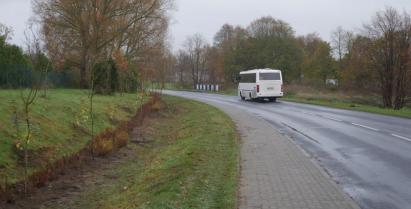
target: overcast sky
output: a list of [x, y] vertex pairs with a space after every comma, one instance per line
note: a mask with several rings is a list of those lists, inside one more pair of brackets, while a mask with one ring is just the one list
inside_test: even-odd
[[[342, 26], [346, 29], [351, 29], [355, 30], [361, 27], [365, 23], [369, 22], [374, 13], [383, 9], [387, 6], [391, 6], [397, 9], [411, 11], [411, 0], [176, 0], [176, 11], [172, 12], [171, 39], [175, 49], [180, 48], [187, 36], [197, 33], [203, 34], [211, 43], [214, 35], [220, 28], [223, 24], [227, 23], [235, 25], [247, 26], [251, 21], [260, 17], [269, 15], [287, 22], [292, 26], [298, 35], [316, 32], [325, 40], [329, 40], [331, 32], [338, 26]], [[24, 30], [28, 19], [31, 15], [31, 0], [0, 0], [0, 22], [13, 27], [14, 31], [14, 38], [12, 42], [22, 46], [24, 38]]]

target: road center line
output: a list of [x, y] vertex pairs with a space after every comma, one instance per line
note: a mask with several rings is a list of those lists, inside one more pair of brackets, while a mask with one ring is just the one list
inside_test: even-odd
[[351, 123], [352, 125], [357, 126], [371, 130], [375, 131], [379, 131], [379, 129], [377, 129], [367, 126], [355, 123]]
[[411, 142], [411, 139], [410, 139], [406, 137], [395, 134], [390, 134], [395, 137], [406, 141]]

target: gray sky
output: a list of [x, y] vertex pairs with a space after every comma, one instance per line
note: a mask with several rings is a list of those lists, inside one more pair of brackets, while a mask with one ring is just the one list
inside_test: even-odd
[[11, 42], [18, 45], [22, 46], [24, 42], [24, 31], [29, 18], [30, 18], [32, 13], [31, 8], [31, 0], [0, 0], [0, 21], [1, 23], [12, 27], [14, 31], [14, 37]]
[[[325, 40], [329, 40], [331, 32], [338, 26], [342, 26], [346, 29], [357, 29], [361, 27], [363, 23], [369, 22], [371, 17], [375, 12], [383, 9], [387, 6], [391, 6], [397, 9], [411, 11], [411, 0], [280, 0], [176, 0], [176, 11], [172, 12], [173, 19], [171, 27], [171, 38], [175, 49], [180, 48], [187, 36], [197, 33], [203, 34], [211, 43], [214, 35], [224, 23], [229, 23], [235, 25], [247, 26], [253, 20], [262, 16], [272, 15], [275, 18], [281, 19], [291, 24], [298, 35], [316, 32]], [[24, 30], [28, 19], [31, 15], [30, 0], [0, 0], [0, 22], [13, 27], [15, 32], [12, 42], [22, 46], [24, 40]]]

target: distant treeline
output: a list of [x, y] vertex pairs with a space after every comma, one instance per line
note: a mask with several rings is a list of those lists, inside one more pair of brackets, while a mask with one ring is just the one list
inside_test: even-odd
[[[36, 82], [41, 82], [42, 79], [45, 79], [46, 74], [42, 76], [42, 72], [35, 71], [28, 65], [0, 65], [0, 88], [9, 89], [13, 89], [23, 87], [27, 88], [32, 86]], [[78, 77], [73, 71], [66, 71], [56, 72], [52, 71], [48, 73], [47, 78], [49, 87], [58, 88], [79, 88], [79, 84]]]
[[209, 44], [201, 34], [196, 34], [187, 38], [184, 47], [175, 54], [174, 81], [183, 86], [192, 86], [198, 83], [223, 83], [234, 86], [233, 78], [241, 71], [258, 68], [272, 68], [282, 70], [286, 82], [325, 88], [328, 80], [332, 79], [333, 88], [348, 89], [371, 94], [380, 94], [382, 98], [382, 103], [384, 107], [400, 109], [410, 100], [411, 92], [411, 22], [410, 14], [388, 7], [383, 11], [377, 12], [370, 23], [365, 25], [359, 34], [338, 27], [332, 34], [332, 42], [323, 41], [316, 33], [300, 36], [296, 36], [293, 28], [286, 22], [269, 16], [260, 18], [252, 22], [246, 28], [226, 24], [216, 33], [213, 44]]
[[283, 70], [284, 82], [326, 88], [328, 83], [333, 88], [360, 91], [364, 94], [380, 94], [383, 107], [401, 109], [411, 99], [411, 18], [409, 12], [402, 12], [389, 7], [375, 14], [371, 22], [367, 24], [357, 33], [337, 27], [333, 32], [330, 42], [325, 41], [315, 33], [297, 36], [291, 25], [281, 20], [268, 16], [254, 20], [246, 27], [225, 24], [215, 35], [213, 43], [209, 44], [201, 34], [196, 34], [187, 38], [183, 48], [175, 53], [171, 52], [167, 38], [169, 19], [168, 10], [173, 6], [173, 0], [143, 1], [128, 0], [102, 1], [98, 4], [92, 4], [88, 1], [80, 0], [67, 1], [63, 0], [50, 1], [34, 0], [33, 5], [39, 30], [29, 44], [25, 53], [18, 47], [7, 43], [11, 29], [0, 24], [0, 88], [31, 84], [25, 78], [38, 73], [41, 80], [51, 80], [47, 84], [55, 87], [88, 88], [91, 83], [96, 84], [95, 89], [102, 92], [127, 91], [142, 89], [149, 83], [154, 82], [164, 84], [168, 82], [178, 83], [180, 86], [192, 88], [201, 83], [220, 84], [225, 87], [235, 87], [235, 78], [240, 71], [257, 68], [271, 68]]
[[39, 82], [47, 76], [48, 81], [50, 86], [54, 87], [75, 88], [79, 86], [78, 78], [76, 80], [77, 75], [72, 71], [65, 70], [63, 71], [53, 71], [50, 64], [49, 67], [49, 72], [45, 75], [43, 69], [47, 68], [48, 58], [43, 54], [39, 55], [39, 59], [40, 61], [34, 64], [30, 62], [30, 55], [24, 53], [20, 47], [10, 44], [6, 42], [6, 38], [4, 35], [0, 37], [0, 88], [11, 88], [28, 87], [32, 86], [34, 82]]

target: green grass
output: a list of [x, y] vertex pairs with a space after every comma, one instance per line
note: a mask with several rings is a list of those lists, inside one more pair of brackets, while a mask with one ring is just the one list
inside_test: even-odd
[[75, 198], [71, 203], [57, 208], [96, 208], [107, 209], [114, 208], [118, 209], [127, 208], [153, 208], [164, 209], [169, 208], [194, 209], [222, 208], [227, 209], [236, 208], [236, 194], [238, 183], [238, 156], [239, 148], [238, 139], [233, 122], [225, 114], [213, 107], [196, 102], [167, 96], [163, 97], [167, 105], [167, 109], [161, 112], [159, 118], [150, 123], [150, 128], [143, 133], [145, 139], [151, 141], [151, 144], [144, 146], [129, 143], [129, 148], [133, 150], [135, 156], [112, 169], [109, 176], [116, 176], [116, 180], [106, 184], [90, 188], [84, 193]]
[[359, 104], [354, 102], [348, 101], [344, 101], [336, 99], [332, 99], [310, 98], [304, 98], [298, 97], [294, 95], [290, 95], [283, 98], [281, 100], [300, 103], [301, 103], [324, 106], [329, 107], [343, 109], [358, 111], [373, 113], [385, 115], [392, 116], [407, 118], [411, 118], [411, 108], [406, 107], [400, 110], [395, 110], [391, 109], [383, 108], [376, 106], [363, 104]]
[[[31, 152], [39, 159], [44, 158], [52, 162], [65, 156], [69, 156], [81, 150], [90, 140], [90, 122], [87, 112], [89, 107], [87, 91], [79, 90], [50, 90], [47, 98], [38, 97], [32, 108], [32, 124], [34, 132], [30, 146]], [[22, 163], [13, 149], [13, 143], [16, 139], [16, 130], [13, 121], [13, 108], [17, 107], [18, 114], [21, 120], [23, 116], [22, 109], [22, 104], [19, 90], [0, 90], [0, 182], [2, 184], [6, 178], [9, 184], [19, 181], [23, 178]], [[138, 107], [136, 94], [125, 94], [122, 96], [103, 96], [99, 95], [95, 96], [94, 104], [95, 116], [95, 133], [99, 133], [106, 128], [115, 126], [117, 122], [126, 120], [134, 114]], [[37, 170], [42, 166], [32, 162], [30, 172]], [[22, 121], [19, 128], [24, 131], [24, 124]], [[73, 124], [80, 124], [76, 129]]]

